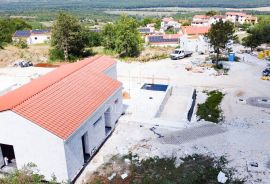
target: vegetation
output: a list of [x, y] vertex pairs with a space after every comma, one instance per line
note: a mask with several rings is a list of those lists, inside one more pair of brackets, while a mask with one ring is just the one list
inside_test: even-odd
[[26, 40], [21, 39], [15, 43], [15, 47], [16, 46], [19, 48], [24, 49], [28, 48], [28, 44], [27, 44]]
[[102, 44], [105, 48], [106, 49], [111, 50], [116, 52], [122, 57], [131, 57], [138, 56], [142, 48], [142, 40], [139, 32], [138, 29], [139, 24], [136, 20], [125, 15], [124, 15], [114, 24], [107, 24], [104, 28], [102, 35], [103, 35], [103, 40]]
[[212, 10], [207, 12], [206, 13], [205, 15], [209, 16], [213, 16], [217, 15], [217, 12]]
[[0, 48], [3, 48], [3, 45], [6, 43], [11, 43], [12, 41], [12, 37], [16, 30], [28, 30], [32, 28], [31, 26], [24, 21], [20, 19], [0, 19]]
[[[58, 59], [63, 59], [66, 61], [71, 61], [76, 59], [77, 58], [86, 56], [85, 49], [88, 44], [88, 39], [86, 30], [77, 19], [73, 16], [69, 14], [62, 12], [61, 11], [58, 15], [56, 20], [53, 25], [52, 32], [52, 46], [57, 50], [52, 50], [51, 56], [55, 53], [56, 53], [60, 54], [57, 56], [64, 56], [64, 58], [60, 58]], [[56, 56], [58, 55], [53, 55]]]
[[102, 42], [102, 34], [98, 32], [96, 32], [90, 31], [88, 34], [88, 46], [91, 47], [96, 47], [101, 46]]
[[252, 27], [246, 31], [250, 34], [247, 37], [243, 38], [243, 45], [247, 47], [250, 47], [252, 51], [260, 45], [266, 43], [270, 43], [270, 18], [268, 17], [269, 18], [264, 18], [260, 20], [259, 24], [256, 25]]
[[234, 32], [235, 32], [233, 23], [232, 23], [228, 21], [224, 22], [221, 20], [220, 20], [215, 24], [213, 24], [209, 32], [206, 36], [209, 38], [211, 46], [213, 47], [216, 53], [216, 65], [218, 65], [219, 58], [221, 51], [221, 50], [225, 50], [228, 42], [230, 41], [228, 40], [235, 40]]
[[[4, 178], [0, 178], [0, 183], [3, 184], [44, 184], [44, 176], [39, 174], [37, 171], [36, 165], [31, 163], [29, 164], [28, 164], [23, 168], [21, 170], [17, 170], [17, 171], [9, 175]], [[57, 184], [56, 179], [53, 175], [52, 177], [52, 181], [46, 182], [48, 184]]]
[[[226, 168], [227, 161], [224, 156], [217, 159], [207, 156], [197, 154], [183, 158], [178, 159], [174, 157], [164, 158], [154, 157], [139, 161], [138, 156], [130, 154], [122, 158], [116, 157], [112, 158], [112, 163], [106, 163], [106, 165], [102, 168], [107, 171], [114, 167], [118, 170], [123, 167], [125, 170], [129, 170], [129, 175], [124, 181], [120, 178], [118, 174], [110, 181], [108, 181], [107, 177], [102, 177], [101, 175], [95, 174], [96, 177], [86, 182], [91, 184], [102, 183], [125, 183], [130, 184], [134, 183], [147, 184], [170, 184], [204, 184], [217, 183], [217, 177], [220, 171], [225, 172], [228, 177], [227, 184], [241, 184], [245, 182], [243, 181], [232, 178], [233, 170]], [[123, 162], [124, 159], [131, 161], [130, 165], [126, 166]], [[115, 162], [118, 165], [114, 165]], [[115, 170], [111, 171], [115, 173]]]
[[208, 97], [205, 103], [199, 104], [198, 103], [197, 117], [200, 119], [198, 120], [204, 119], [205, 121], [209, 121], [214, 123], [218, 123], [223, 119], [222, 114], [222, 110], [220, 109], [220, 105], [224, 96], [224, 94], [221, 94], [223, 93], [216, 90], [214, 91], [207, 92]]

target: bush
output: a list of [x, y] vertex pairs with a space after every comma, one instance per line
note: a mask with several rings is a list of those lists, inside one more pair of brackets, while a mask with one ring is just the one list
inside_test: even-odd
[[56, 180], [55, 176], [52, 176], [52, 181], [50, 182], [45, 182], [44, 180], [44, 176], [39, 174], [37, 170], [37, 166], [35, 164], [31, 163], [29, 163], [20, 170], [18, 170], [11, 174], [3, 178], [0, 178], [0, 183], [3, 184], [42, 184], [46, 183], [51, 184], [56, 184]]
[[237, 179], [235, 180], [232, 176], [234, 172], [231, 168], [226, 168], [227, 162], [226, 158], [224, 156], [220, 158], [213, 158], [209, 156], [200, 155], [196, 154], [182, 158], [171, 157], [163, 158], [158, 157], [148, 158], [144, 160], [140, 161], [137, 155], [132, 155], [131, 153], [125, 156], [121, 159], [127, 159], [131, 161], [131, 162], [127, 169], [123, 163], [119, 162], [117, 158], [111, 161], [118, 164], [114, 165], [108, 164], [103, 166], [104, 172], [102, 170], [101, 173], [105, 172], [111, 168], [117, 167], [117, 170], [130, 170], [128, 177], [124, 181], [118, 176], [123, 172], [118, 173], [114, 170], [112, 171], [116, 172], [116, 176], [110, 181], [108, 181], [107, 177], [100, 176], [96, 173], [94, 179], [86, 182], [91, 184], [102, 183], [122, 183], [155, 184], [206, 184], [217, 183], [217, 177], [220, 171], [224, 172], [228, 178], [228, 181], [225, 183], [235, 183], [242, 184], [245, 182]]
[[54, 61], [52, 62], [57, 61], [63, 61], [64, 59], [64, 55], [63, 51], [59, 50], [55, 48], [54, 48], [50, 50], [49, 53], [49, 57], [50, 61]]
[[26, 41], [25, 40], [21, 40], [21, 39], [15, 43], [15, 47], [16, 46], [19, 48], [23, 49], [28, 48], [28, 45]]
[[224, 96], [224, 94], [223, 93], [216, 90], [212, 91], [207, 93], [208, 97], [205, 103], [199, 104], [198, 105], [197, 116], [199, 119], [199, 120], [203, 119], [214, 123], [219, 123], [223, 119], [222, 115], [222, 111], [220, 108], [220, 103], [221, 103]]

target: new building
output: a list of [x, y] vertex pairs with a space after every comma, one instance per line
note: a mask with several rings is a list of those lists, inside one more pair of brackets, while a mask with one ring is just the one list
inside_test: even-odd
[[48, 42], [51, 40], [51, 31], [49, 30], [19, 30], [15, 32], [12, 38], [13, 41], [16, 42], [21, 41], [19, 40], [27, 41], [25, 42], [29, 45], [36, 44], [40, 44]]
[[14, 164], [18, 169], [22, 168], [25, 164], [32, 163], [36, 164], [41, 174], [50, 179], [52, 175], [55, 175], [59, 181], [72, 181], [78, 174], [83, 167], [95, 153], [112, 132], [118, 119], [123, 112], [122, 103], [122, 84], [117, 80], [116, 63], [112, 58], [101, 56], [96, 56], [71, 64], [66, 64], [26, 84], [7, 93], [0, 97], [0, 168], [8, 164]]
[[210, 28], [210, 26], [183, 26], [182, 29], [182, 33], [183, 35], [192, 36], [202, 36], [209, 32]]

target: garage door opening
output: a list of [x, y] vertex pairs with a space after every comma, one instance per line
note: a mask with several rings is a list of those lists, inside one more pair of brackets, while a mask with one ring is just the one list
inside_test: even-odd
[[14, 148], [12, 145], [2, 144], [0, 144], [0, 168], [7, 167], [16, 168], [16, 159], [15, 155]]

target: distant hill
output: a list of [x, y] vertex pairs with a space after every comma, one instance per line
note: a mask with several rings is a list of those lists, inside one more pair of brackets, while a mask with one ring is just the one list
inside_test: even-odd
[[257, 7], [270, 6], [270, 0], [1, 0], [0, 6], [0, 10], [4, 11], [7, 10], [15, 10], [13, 9], [28, 10], [37, 8], [54, 9], [58, 8], [61, 9], [71, 9], [83, 7], [84, 8], [136, 8], [159, 7], [211, 7], [244, 8]]

